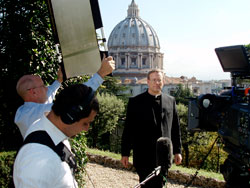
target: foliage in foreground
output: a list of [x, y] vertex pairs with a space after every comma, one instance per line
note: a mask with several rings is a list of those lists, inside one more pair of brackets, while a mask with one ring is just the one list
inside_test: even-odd
[[86, 137], [84, 132], [83, 132], [81, 133], [80, 133], [73, 138], [70, 139], [71, 145], [72, 146], [72, 150], [74, 153], [76, 157], [77, 165], [77, 169], [75, 175], [76, 180], [78, 184], [78, 187], [80, 188], [84, 187], [85, 183], [85, 181], [83, 181], [83, 176], [85, 172], [85, 167], [88, 160], [87, 158], [85, 148], [86, 150]]
[[9, 152], [0, 152], [0, 185], [1, 188], [8, 188], [13, 186], [13, 181], [11, 171], [12, 173], [12, 166], [13, 166], [16, 154], [16, 151], [11, 151]]
[[55, 78], [58, 66], [54, 44], [54, 40], [50, 23], [49, 15], [46, 3], [46, 1], [42, 0], [28, 1], [14, 0], [0, 0], [1, 13], [0, 14], [0, 52], [0, 81], [1, 85], [0, 92], [0, 104], [1, 102], [0, 111], [1, 111], [0, 118], [0, 133], [1, 137], [0, 144], [0, 151], [11, 150], [17, 149], [20, 145], [22, 141], [21, 135], [17, 127], [13, 122], [16, 110], [23, 102], [16, 92], [16, 84], [19, 78], [25, 74], [37, 74], [41, 76], [45, 82], [45, 84], [51, 84]]

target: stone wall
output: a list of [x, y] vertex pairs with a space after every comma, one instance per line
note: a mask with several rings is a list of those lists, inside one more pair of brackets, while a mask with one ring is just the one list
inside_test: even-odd
[[[113, 168], [127, 170], [135, 172], [135, 170], [132, 164], [130, 163], [128, 169], [125, 169], [120, 161], [121, 160], [116, 160], [109, 157], [99, 155], [95, 155], [87, 153], [87, 154], [89, 161], [89, 162], [93, 162], [99, 164]], [[225, 186], [225, 182], [210, 178], [208, 178], [201, 176], [197, 176], [192, 183], [192, 185], [197, 186], [201, 186], [205, 188], [224, 188]], [[190, 181], [193, 177], [193, 175], [174, 170], [170, 170], [168, 174], [168, 178], [181, 183], [186, 184], [190, 182]]]

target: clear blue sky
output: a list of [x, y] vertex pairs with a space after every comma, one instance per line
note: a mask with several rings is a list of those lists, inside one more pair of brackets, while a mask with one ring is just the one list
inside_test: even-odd
[[[140, 13], [140, 17], [151, 25], [156, 32], [159, 38], [161, 47], [161, 52], [164, 53], [164, 68], [167, 76], [179, 77], [183, 75], [189, 77], [195, 76], [198, 79], [204, 80], [221, 79], [230, 79], [230, 74], [223, 72], [214, 50], [215, 48], [225, 46], [246, 44], [250, 44], [250, 0], [157, 0], [153, 1], [143, 0], [134, 0], [139, 7]], [[132, 0], [99, 0], [99, 4], [103, 21], [106, 38], [108, 38], [113, 28], [121, 21], [126, 18], [128, 6]]]

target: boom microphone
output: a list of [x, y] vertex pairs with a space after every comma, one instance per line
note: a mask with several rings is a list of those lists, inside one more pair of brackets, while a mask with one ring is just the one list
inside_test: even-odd
[[137, 188], [142, 186], [140, 185], [143, 185], [154, 177], [160, 175], [166, 176], [168, 172], [168, 169], [171, 167], [172, 163], [173, 156], [172, 151], [173, 150], [172, 143], [170, 139], [166, 137], [161, 137], [157, 140], [156, 147], [156, 163], [157, 167], [154, 169], [152, 173], [148, 175], [146, 179], [138, 184], [133, 188]]
[[165, 174], [171, 166], [172, 165], [173, 157], [173, 149], [172, 142], [169, 138], [165, 137], [161, 137], [157, 140], [156, 149], [156, 164], [157, 166], [161, 166], [161, 173], [163, 173]]

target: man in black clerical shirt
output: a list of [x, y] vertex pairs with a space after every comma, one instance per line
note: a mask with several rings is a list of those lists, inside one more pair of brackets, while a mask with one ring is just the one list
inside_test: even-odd
[[[129, 99], [125, 124], [124, 131], [123, 131], [121, 148], [122, 156], [121, 160], [124, 166], [127, 167], [131, 150], [133, 150], [133, 164], [139, 176], [140, 183], [156, 168], [156, 143], [158, 138], [162, 137], [166, 137], [170, 138], [173, 144], [173, 148], [174, 160], [176, 164], [180, 164], [182, 160], [181, 151], [181, 138], [179, 120], [176, 107], [175, 99], [172, 97], [162, 93], [163, 84], [163, 72], [160, 70], [153, 70], [148, 73], [147, 80], [148, 90], [145, 92], [135, 97]], [[161, 188], [165, 183], [162, 176], [156, 176], [141, 187], [145, 188]]]

